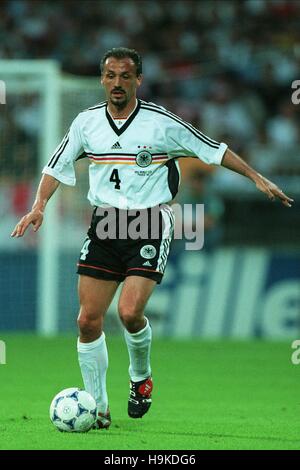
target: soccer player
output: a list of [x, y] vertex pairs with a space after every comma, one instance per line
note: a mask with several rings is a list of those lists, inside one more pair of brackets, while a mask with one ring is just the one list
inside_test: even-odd
[[[108, 428], [111, 422], [106, 385], [106, 375], [108, 364], [108, 356], [103, 328], [104, 317], [120, 283], [123, 282], [118, 305], [119, 316], [124, 326], [124, 333], [129, 355], [130, 390], [128, 404], [128, 415], [133, 418], [143, 417], [151, 405], [152, 375], [150, 364], [150, 351], [152, 334], [148, 319], [144, 315], [145, 306], [156, 284], [161, 282], [168, 257], [174, 217], [168, 204], [177, 193], [179, 182], [178, 157], [197, 157], [209, 164], [221, 165], [251, 179], [258, 189], [272, 199], [278, 198], [285, 206], [290, 207], [293, 200], [283, 193], [276, 185], [259, 174], [228, 148], [226, 144], [217, 142], [177, 116], [158, 105], [137, 99], [136, 93], [142, 81], [142, 59], [135, 50], [124, 48], [115, 48], [105, 53], [101, 63], [101, 82], [108, 100], [82, 112], [76, 117], [67, 133], [44, 169], [32, 210], [19, 221], [12, 233], [13, 237], [22, 237], [31, 223], [35, 232], [42, 224], [47, 203], [60, 184], [75, 185], [74, 162], [80, 158], [86, 157], [90, 158], [88, 199], [94, 208], [92, 219], [78, 262], [80, 309], [78, 319], [79, 334], [78, 343], [78, 357], [85, 388], [95, 397], [98, 407], [98, 428]], [[104, 216], [104, 209], [114, 208], [116, 215], [116, 225], [122, 225], [121, 218], [128, 213], [129, 220], [135, 220], [129, 210], [140, 209], [148, 210], [160, 206], [159, 238], [150, 238], [117, 237], [103, 238], [98, 229]]]

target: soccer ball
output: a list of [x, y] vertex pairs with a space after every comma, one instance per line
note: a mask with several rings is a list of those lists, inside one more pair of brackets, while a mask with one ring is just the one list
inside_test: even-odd
[[53, 399], [50, 406], [50, 419], [58, 430], [68, 432], [86, 432], [90, 430], [95, 423], [97, 418], [97, 407], [94, 398], [87, 392], [78, 388], [67, 388], [58, 393]]

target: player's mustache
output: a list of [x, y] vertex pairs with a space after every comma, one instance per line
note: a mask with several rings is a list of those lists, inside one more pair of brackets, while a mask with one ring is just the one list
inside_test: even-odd
[[114, 88], [111, 93], [116, 92], [120, 92], [125, 93], [125, 91], [123, 89], [119, 88]]

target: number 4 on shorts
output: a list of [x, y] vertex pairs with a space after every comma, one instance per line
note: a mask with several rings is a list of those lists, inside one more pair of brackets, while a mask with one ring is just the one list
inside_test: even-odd
[[88, 248], [91, 241], [89, 238], [87, 238], [84, 243], [82, 248], [81, 253], [80, 260], [86, 260], [86, 257], [89, 251], [89, 249]]

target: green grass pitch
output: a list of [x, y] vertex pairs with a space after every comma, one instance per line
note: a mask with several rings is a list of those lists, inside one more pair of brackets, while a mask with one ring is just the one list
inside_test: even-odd
[[76, 337], [64, 336], [51, 339], [44, 339], [31, 335], [19, 335], [1, 334], [0, 338], [6, 342], [7, 354], [7, 365], [0, 365], [0, 396], [1, 400], [0, 423], [0, 449], [63, 449], [144, 450], [245, 449], [300, 449], [300, 405], [299, 382], [300, 366], [293, 365], [290, 359], [292, 351], [289, 343], [265, 342], [195, 341], [155, 340], [153, 344], [152, 361], [154, 383], [153, 404], [148, 414], [142, 419], [132, 420], [127, 415], [128, 377], [128, 358], [123, 338], [107, 337], [109, 352], [108, 390], [113, 421], [109, 430], [94, 431], [84, 434], [59, 433], [50, 422], [48, 412], [50, 403], [54, 395], [63, 388], [74, 386], [82, 387], [80, 372], [77, 364]]

